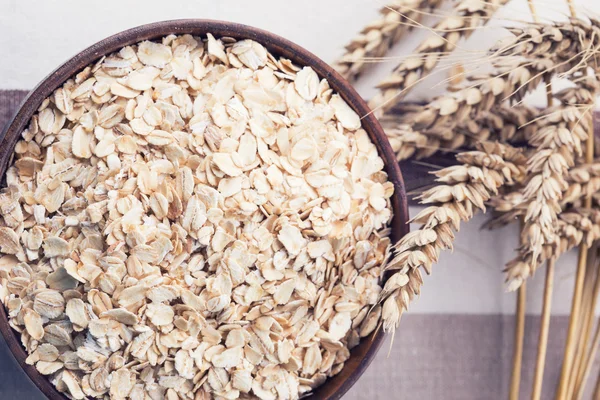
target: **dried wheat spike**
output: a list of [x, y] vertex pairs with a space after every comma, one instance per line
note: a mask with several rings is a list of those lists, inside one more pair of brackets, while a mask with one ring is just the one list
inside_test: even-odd
[[[461, 148], [466, 149], [473, 149], [478, 143], [486, 141], [497, 141], [503, 143], [519, 143], [527, 140], [535, 130], [535, 124], [526, 124], [538, 116], [539, 112], [533, 108], [525, 105], [520, 105], [513, 107], [500, 105], [484, 113], [480, 118], [466, 121], [460, 124], [453, 130], [442, 131], [440, 136], [437, 132], [427, 130], [420, 132], [413, 129], [408, 123], [398, 123], [398, 115], [384, 115], [380, 120], [399, 162], [412, 157], [418, 159], [430, 157], [438, 151], [449, 151]], [[406, 104], [405, 109], [411, 106]]]
[[[567, 188], [562, 194], [562, 198], [559, 204], [563, 210], [570, 204], [580, 206], [582, 200], [589, 196], [600, 196], [600, 162], [596, 161], [591, 164], [581, 164], [569, 170], [566, 178]], [[486, 227], [492, 229], [504, 226], [518, 220], [518, 218], [524, 216], [527, 210], [527, 204], [524, 200], [524, 196], [522, 190], [513, 190], [511, 192], [492, 197], [489, 202], [489, 206], [499, 215], [495, 216], [492, 220], [485, 224]], [[559, 216], [563, 214], [564, 210]]]
[[520, 217], [524, 215], [526, 211], [526, 205], [523, 194], [522, 187], [513, 187], [511, 191], [491, 198], [489, 202], [489, 206], [495, 213], [492, 219], [484, 224], [484, 228], [491, 229], [502, 227], [514, 222], [518, 221]]
[[[529, 125], [536, 133], [536, 137], [540, 138], [540, 130], [545, 129], [552, 125], [561, 125], [565, 133], [573, 131], [575, 137], [586, 134], [592, 124], [592, 114], [585, 104], [592, 104], [599, 84], [592, 76], [576, 77], [577, 85], [554, 94], [561, 104], [543, 111], [538, 118], [536, 122]], [[526, 214], [528, 204], [525, 200], [523, 191], [508, 193], [493, 197], [490, 201], [491, 208], [501, 214], [485, 225], [490, 228], [500, 227], [514, 221], [519, 217]], [[594, 187], [599, 184], [597, 180], [591, 179], [589, 183], [590, 187], [577, 186], [578, 183], [584, 185], [586, 179], [581, 170], [579, 168], [569, 170], [569, 174], [565, 178], [567, 183], [560, 205], [574, 202], [579, 199], [585, 194], [595, 192]], [[593, 165], [587, 166], [589, 174], [595, 174]], [[575, 165], [581, 165], [583, 161], [576, 161]]]
[[[439, 140], [435, 141], [435, 139], [413, 130], [409, 124], [398, 124], [391, 127], [387, 128], [385, 122], [381, 121], [388, 139], [397, 157], [398, 161], [401, 161], [415, 156], [415, 158], [424, 158], [436, 152], [439, 147]], [[429, 154], [429, 149], [433, 149], [433, 153]]]
[[522, 191], [523, 201], [511, 214], [525, 210], [523, 227], [521, 235], [523, 243], [516, 258], [507, 264], [506, 270], [507, 274], [508, 290], [514, 290], [537, 269], [544, 246], [555, 246], [559, 239], [557, 232], [557, 223], [558, 215], [561, 211], [561, 201], [563, 194], [568, 188], [567, 176], [569, 168], [574, 166], [576, 157], [581, 155], [581, 142], [587, 138], [591, 120], [589, 110], [582, 110], [578, 105], [580, 100], [594, 97], [589, 93], [585, 94], [586, 90], [597, 93], [595, 80], [582, 78], [578, 87], [566, 89], [557, 95], [563, 104], [548, 109], [548, 115], [538, 123], [538, 129], [528, 142], [533, 148], [530, 154], [527, 165], [528, 179], [526, 185]]
[[352, 81], [358, 78], [368, 64], [368, 58], [382, 57], [395, 44], [417, 23], [421, 20], [425, 12], [433, 10], [439, 6], [442, 0], [396, 0], [383, 7], [380, 11], [380, 17], [366, 26], [350, 43], [345, 46], [345, 54], [332, 66], [347, 80]]
[[[548, 68], [552, 68], [553, 62], [547, 58], [531, 61], [523, 61], [508, 74], [477, 78], [483, 82], [479, 87], [472, 87], [461, 90], [457, 95], [447, 95], [434, 100], [426, 106], [414, 105], [402, 105], [399, 115], [387, 115], [382, 118], [382, 123], [399, 160], [411, 157], [421, 158], [431, 156], [440, 149], [453, 150], [462, 147], [468, 148], [478, 141], [490, 140], [507, 141], [513, 143], [529, 139], [537, 128], [535, 124], [528, 123], [541, 115], [538, 111], [523, 105], [513, 106], [495, 105], [516, 92], [516, 98], [521, 98], [524, 94], [538, 86], [542, 79], [553, 74]], [[589, 88], [596, 82], [591, 78], [578, 78], [580, 86], [556, 95], [563, 103], [573, 105], [566, 113], [576, 110], [578, 104], [588, 104], [592, 101], [593, 91]]]
[[[545, 245], [540, 257], [540, 263], [544, 262], [550, 259], [557, 259], [563, 254], [584, 243], [589, 247], [595, 241], [600, 239], [600, 210], [594, 209], [587, 209], [580, 207], [572, 207], [559, 214], [556, 226], [558, 241], [554, 243]], [[517, 272], [515, 269], [509, 272]]]
[[430, 73], [437, 65], [444, 55], [454, 50], [458, 42], [463, 38], [467, 38], [479, 27], [485, 24], [496, 10], [508, 2], [510, 0], [497, 0], [483, 1], [463, 0], [456, 6], [453, 14], [440, 21], [433, 29], [437, 33], [427, 39], [416, 49], [415, 54], [402, 61], [393, 71], [391, 75], [378, 84], [380, 91], [370, 102], [370, 106], [379, 116], [392, 108], [401, 101], [415, 83]]
[[[402, 110], [398, 123], [410, 123], [413, 129], [427, 135], [431, 134], [441, 136], [450, 132], [459, 124], [468, 119], [476, 120], [493, 107], [509, 99], [519, 101], [528, 93], [539, 86], [542, 81], [548, 81], [555, 75], [574, 75], [590, 66], [597, 69], [596, 58], [600, 50], [600, 34], [596, 33], [596, 25], [582, 25], [590, 29], [579, 37], [580, 41], [572, 41], [572, 46], [563, 53], [552, 53], [542, 57], [536, 51], [522, 54], [518, 57], [502, 56], [493, 58], [494, 71], [470, 77], [468, 83], [462, 88], [451, 89], [456, 92], [442, 95], [425, 105]], [[572, 48], [577, 49], [572, 56]]]
[[593, 242], [600, 239], [600, 210], [594, 209], [589, 209], [577, 207], [573, 207], [561, 213], [557, 222], [557, 233], [559, 237], [559, 242], [555, 245], [546, 245], [541, 256], [541, 262], [552, 258], [558, 258], [559, 256], [583, 243], [590, 247]]
[[397, 327], [401, 315], [407, 308], [409, 303], [414, 296], [419, 294], [422, 278], [419, 270], [421, 266], [429, 275], [433, 263], [437, 262], [441, 249], [451, 249], [455, 231], [459, 230], [460, 222], [470, 220], [476, 209], [486, 210], [485, 203], [502, 186], [520, 179], [525, 172], [526, 159], [522, 154], [520, 149], [497, 143], [486, 142], [479, 145], [479, 150], [460, 153], [457, 158], [461, 165], [449, 167], [435, 172], [439, 185], [423, 193], [419, 198], [422, 204], [432, 204], [413, 218], [411, 222], [423, 224], [421, 228], [408, 234], [394, 246], [394, 258], [386, 265], [385, 270], [395, 272], [388, 280], [379, 298], [383, 305], [383, 326], [385, 331], [392, 331]]
[[563, 194], [561, 205], [565, 205], [571, 203], [575, 203], [600, 191], [600, 162], [596, 161], [593, 163], [580, 165], [570, 170], [567, 177], [568, 189]]
[[[528, 123], [539, 116], [539, 111], [534, 108], [523, 104], [515, 106], [503, 105], [494, 106], [490, 111], [484, 112], [480, 118], [474, 120], [470, 119], [458, 125], [456, 132], [464, 137], [465, 147], [470, 148], [482, 141], [498, 141], [502, 143], [509, 143], [514, 144], [527, 142], [534, 132], [536, 128], [534, 124]], [[442, 147], [447, 148], [447, 143], [442, 141]]]
[[521, 27], [512, 28], [513, 38], [503, 41], [501, 46], [496, 46], [494, 54], [505, 56], [521, 56], [525, 55], [545, 58], [552, 57], [558, 62], [578, 57], [585, 52], [590, 58], [587, 64], [596, 65], [596, 60], [591, 60], [598, 56], [598, 46], [600, 42], [600, 20], [592, 18], [588, 21], [572, 18], [568, 21], [562, 22], [556, 22], [552, 24], [540, 24], [534, 23]]
[[454, 93], [445, 94], [436, 98], [426, 105], [407, 110], [402, 107], [398, 123], [412, 123], [413, 128], [422, 132], [427, 131], [436, 135], [443, 135], [444, 131], [453, 130], [459, 124], [469, 119], [477, 119], [497, 105], [508, 99], [519, 100], [526, 94], [537, 88], [544, 79], [554, 74], [556, 66], [551, 59], [537, 59], [535, 60], [507, 60], [503, 62], [504, 66], [488, 74], [482, 74], [471, 78], [467, 86]]

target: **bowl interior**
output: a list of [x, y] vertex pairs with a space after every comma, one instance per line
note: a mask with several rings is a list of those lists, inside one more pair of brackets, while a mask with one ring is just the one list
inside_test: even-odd
[[[205, 37], [207, 33], [211, 33], [216, 37], [231, 37], [237, 39], [252, 39], [262, 44], [273, 54], [287, 58], [301, 66], [311, 66], [321, 78], [326, 78], [334, 91], [341, 95], [348, 104], [362, 117], [363, 126], [376, 146], [380, 155], [384, 162], [388, 178], [395, 185], [395, 192], [392, 198], [394, 217], [391, 224], [393, 242], [408, 232], [408, 210], [405, 189], [400, 170], [390, 145], [380, 125], [366, 104], [349, 83], [324, 62], [308, 51], [289, 41], [271, 33], [255, 28], [239, 24], [208, 20], [175, 20], [155, 23], [138, 27], [119, 33], [93, 45], [75, 56], [54, 71], [39, 84], [25, 99], [17, 112], [0, 137], [0, 176], [4, 176], [18, 138], [43, 100], [68, 79], [103, 56], [118, 50], [122, 47], [146, 40], [158, 39], [169, 34], [189, 34]], [[382, 330], [377, 330], [352, 350], [351, 356], [341, 372], [314, 391], [312, 397], [322, 399], [338, 399], [353, 385], [372, 360], [382, 343], [384, 336]], [[13, 354], [28, 376], [49, 399], [67, 399], [53, 385], [33, 367], [24, 363], [27, 355], [19, 340], [19, 335], [9, 326], [5, 309], [2, 305], [0, 309], [0, 330]]]

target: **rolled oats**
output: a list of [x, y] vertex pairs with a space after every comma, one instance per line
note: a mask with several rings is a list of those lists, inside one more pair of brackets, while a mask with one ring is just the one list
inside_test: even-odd
[[42, 104], [15, 149], [15, 160], [7, 173], [7, 186], [0, 194], [0, 296], [30, 355], [27, 360], [71, 398], [156, 399], [250, 398], [291, 399], [306, 395], [342, 369], [353, 345], [376, 329], [382, 310], [375, 304], [380, 292], [379, 279], [388, 254], [392, 185], [387, 179], [380, 156], [361, 125], [360, 117], [314, 70], [271, 55], [261, 44], [248, 40], [219, 39], [209, 34], [206, 38], [170, 35], [157, 42], [145, 41], [113, 53], [69, 80]]

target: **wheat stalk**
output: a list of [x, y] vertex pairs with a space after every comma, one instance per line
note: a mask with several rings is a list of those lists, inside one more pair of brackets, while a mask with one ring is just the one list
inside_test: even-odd
[[[519, 53], [526, 52], [540, 56], [545, 57], [545, 54], [552, 54], [564, 59], [573, 57], [579, 53], [582, 48], [577, 48], [579, 43], [589, 48], [593, 47], [592, 42], [598, 38], [597, 30], [588, 26], [582, 26], [583, 22], [579, 20], [573, 19], [571, 21], [553, 26], [543, 25], [538, 28], [529, 28], [519, 34], [515, 32], [515, 51]], [[550, 310], [553, 285], [554, 266], [557, 253], [564, 249], [557, 249], [546, 255], [551, 258], [547, 264], [543, 306], [535, 374], [532, 396], [532, 400], [538, 400], [541, 396], [541, 391], [550, 318]], [[583, 359], [584, 344], [576, 351], [574, 367], [576, 371], [579, 366], [577, 357]], [[547, 80], [548, 106], [552, 106], [552, 96], [551, 81]], [[567, 343], [563, 368], [563, 379], [568, 362], [569, 348], [569, 339]], [[564, 391], [562, 378], [557, 392], [559, 397], [563, 396]], [[581, 255], [586, 249], [585, 243], [580, 254], [578, 273], [578, 283], [579, 281], [579, 269], [582, 263]], [[595, 51], [593, 51], [594, 60], [588, 60], [587, 64], [596, 65]], [[592, 148], [593, 138], [589, 137], [588, 150]], [[577, 285], [573, 303], [574, 309], [576, 308]], [[593, 105], [593, 99], [585, 99], [584, 103]], [[534, 13], [533, 1], [529, 0], [530, 7]], [[571, 386], [567, 386], [567, 394], [572, 392]], [[571, 383], [577, 385], [577, 380], [572, 378]], [[559, 237], [564, 238], [564, 232], [559, 232]], [[591, 317], [585, 321], [591, 324]], [[591, 33], [588, 38], [585, 38], [586, 33]], [[570, 325], [569, 330], [569, 337], [572, 330]], [[566, 204], [560, 204], [563, 209]], [[563, 238], [560, 243], [565, 243]], [[522, 48], [527, 45], [527, 49]]]
[[[577, 369], [579, 365], [579, 358], [582, 354], [585, 337], [586, 305], [588, 305], [590, 300], [585, 288], [590, 285], [586, 283], [586, 279], [590, 274], [588, 262], [590, 255], [593, 255], [587, 244], [582, 243], [579, 248], [578, 260], [575, 278], [575, 284], [573, 294], [566, 342], [561, 373], [556, 398], [562, 400], [571, 399], [576, 383]], [[586, 198], [586, 206], [590, 206], [591, 202]]]
[[[591, 257], [588, 257], [588, 268], [586, 268], [591, 278], [586, 297], [589, 301], [586, 303], [587, 307], [586, 313], [582, 314], [585, 316], [580, 358], [576, 366], [576, 372], [573, 376], [574, 386], [573, 395], [576, 400], [580, 400], [583, 396], [586, 382], [589, 376], [600, 342], [600, 325], [596, 326], [596, 331], [588, 351], [587, 344], [591, 335], [594, 323], [596, 306], [600, 292], [600, 279], [598, 247], [596, 242], [594, 246], [590, 247]], [[590, 283], [593, 279], [593, 285]]]
[[508, 2], [508, 0], [493, 0], [477, 2], [470, 0], [463, 0], [455, 7], [454, 14], [447, 17], [440, 21], [433, 29], [436, 34], [426, 39], [416, 50], [414, 55], [403, 60], [393, 71], [391, 75], [378, 84], [380, 91], [371, 101], [369, 105], [381, 115], [392, 108], [401, 101], [411, 87], [431, 72], [438, 64], [442, 56], [454, 50], [458, 42], [463, 38], [468, 38], [476, 28], [485, 24], [497, 9]]
[[[534, 379], [531, 396], [532, 400], [539, 400], [541, 396], [541, 391], [545, 366], [545, 361], [550, 322], [551, 303], [553, 288], [555, 263], [555, 259], [551, 259], [547, 262], [542, 311], [540, 325], [538, 345], [538, 349], [535, 366]], [[553, 104], [551, 77], [546, 77], [546, 84], [547, 107], [551, 107]], [[533, 0], [528, 0], [528, 4], [535, 23], [539, 23], [539, 15], [537, 14], [535, 5]], [[521, 285], [518, 293], [520, 294], [521, 290], [525, 290], [526, 285]], [[518, 399], [518, 390], [516, 396]]]
[[576, 399], [576, 393], [583, 385], [579, 378], [582, 373], [584, 373], [585, 355], [588, 351], [587, 344], [592, 332], [593, 325], [594, 313], [600, 288], [597, 284], [597, 266], [597, 247], [595, 242], [590, 245], [586, 244], [582, 245], [587, 249], [587, 262], [585, 270], [584, 284], [581, 296], [581, 305], [579, 317], [579, 327], [577, 333], [577, 339], [573, 362], [569, 377], [569, 384], [568, 391], [570, 398]]
[[342, 57], [333, 64], [334, 68], [349, 81], [355, 80], [367, 67], [369, 58], [383, 57], [389, 49], [395, 44], [416, 24], [421, 20], [426, 11], [436, 9], [442, 0], [396, 0], [383, 7], [380, 11], [379, 18], [365, 26], [360, 33], [345, 46], [345, 52]]
[[544, 372], [550, 323], [552, 298], [554, 283], [555, 259], [553, 258], [547, 262], [542, 309], [536, 361], [531, 400], [539, 400], [541, 397], [541, 392]]
[[[477, 209], [485, 211], [487, 203], [503, 214], [500, 221], [523, 218], [522, 241], [518, 257], [507, 265], [506, 272], [509, 289], [520, 287], [520, 305], [524, 304], [524, 282], [542, 262], [548, 261], [544, 306], [545, 328], [541, 329], [533, 397], [540, 398], [554, 266], [560, 254], [576, 246], [584, 253], [593, 242], [600, 239], [600, 212], [590, 208], [590, 199], [600, 188], [600, 165], [595, 165], [589, 157], [592, 141], [588, 136], [591, 125], [590, 111], [597, 92], [597, 76], [585, 76], [590, 67], [599, 73], [600, 23], [594, 19], [587, 21], [572, 19], [564, 23], [546, 24], [537, 23], [511, 30], [515, 37], [493, 48], [489, 56], [494, 71], [470, 77], [462, 88], [451, 88], [451, 93], [437, 98], [423, 106], [404, 106], [402, 115], [382, 118], [382, 122], [398, 159], [427, 157], [439, 150], [454, 151], [475, 146], [479, 151], [460, 153], [456, 158], [463, 164], [436, 172], [438, 185], [419, 196], [423, 204], [431, 204], [411, 221], [422, 225], [421, 229], [406, 236], [394, 248], [394, 257], [384, 270], [393, 272], [380, 295], [384, 331], [394, 331], [413, 297], [420, 293], [423, 281], [420, 266], [429, 274], [442, 249], [450, 249], [461, 222], [470, 220]], [[405, 59], [379, 87], [381, 91], [370, 103], [377, 115], [382, 115], [397, 105], [410, 89], [432, 71], [444, 55], [452, 51], [461, 37], [461, 28], [444, 26], [445, 20], [433, 29], [440, 34], [425, 41], [412, 56]], [[576, 291], [559, 394], [560, 399], [581, 395], [581, 380], [589, 371], [589, 360], [582, 357], [588, 338], [583, 336], [576, 354], [569, 348], [579, 323], [572, 320], [586, 315], [586, 302], [580, 312], [576, 305], [581, 297], [582, 268], [586, 257], [580, 256]], [[542, 113], [519, 104], [527, 93], [538, 87], [544, 81], [548, 95], [548, 108]], [[517, 152], [521, 162], [515, 162], [506, 151], [510, 146], [488, 143], [491, 139], [522, 145], [525, 140], [529, 150], [525, 165], [523, 153]], [[576, 86], [554, 94], [560, 105], [552, 108], [551, 79], [569, 77]], [[587, 164], [582, 159], [582, 143], [588, 141]], [[511, 385], [511, 397], [518, 398], [518, 385]], [[504, 165], [499, 170], [500, 161], [492, 161], [497, 151], [503, 154], [499, 158]], [[508, 193], [491, 198], [504, 188]]]
[[[585, 308], [596, 301], [591, 299], [589, 291], [585, 291], [585, 284], [586, 276], [589, 275], [588, 256], [594, 253], [586, 243], [580, 245], [570, 316], [562, 368], [557, 394], [557, 399], [564, 400], [571, 397], [576, 389], [578, 369], [589, 338], [590, 331], [586, 328], [587, 321], [591, 322], [595, 310]], [[589, 86], [596, 85], [592, 93], [578, 92], [571, 101], [586, 101], [590, 104], [589, 109], [593, 108], [598, 90], [598, 81], [597, 70], [593, 76], [587, 76]], [[585, 159], [587, 163], [592, 163], [594, 155], [594, 140], [593, 119], [589, 118], [587, 126], [589, 135], [586, 145], [586, 152]], [[584, 201], [584, 205], [588, 208], [592, 206], [592, 197], [588, 196]]]
[[383, 303], [382, 314], [384, 331], [394, 331], [398, 324], [401, 316], [414, 296], [419, 294], [422, 283], [422, 276], [418, 268], [422, 267], [429, 275], [433, 263], [437, 262], [441, 250], [453, 248], [454, 232], [459, 230], [460, 222], [470, 220], [477, 209], [485, 211], [485, 203], [502, 186], [520, 179], [525, 171], [525, 159], [520, 150], [504, 144], [487, 142], [479, 145], [479, 150], [461, 153], [456, 156], [461, 165], [449, 167], [435, 172], [439, 185], [425, 192], [418, 197], [422, 204], [433, 204], [420, 212], [411, 222], [423, 224], [421, 228], [406, 235], [394, 247], [394, 257], [385, 267], [385, 271], [395, 271], [386, 283], [379, 300]]

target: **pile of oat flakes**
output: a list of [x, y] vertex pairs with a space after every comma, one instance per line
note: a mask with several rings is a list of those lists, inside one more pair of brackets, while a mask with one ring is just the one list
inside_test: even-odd
[[373, 307], [381, 290], [378, 279], [389, 248], [390, 195], [394, 192], [373, 143], [362, 128], [359, 116], [309, 67], [300, 68], [268, 53], [262, 45], [250, 40], [215, 39], [210, 33], [205, 39], [184, 35], [128, 46], [80, 72], [43, 103], [19, 142], [0, 197], [1, 229], [0, 296], [29, 354], [28, 361], [71, 398], [156, 399], [250, 398], [293, 399], [306, 394], [342, 369], [352, 347], [377, 327], [381, 310]]

